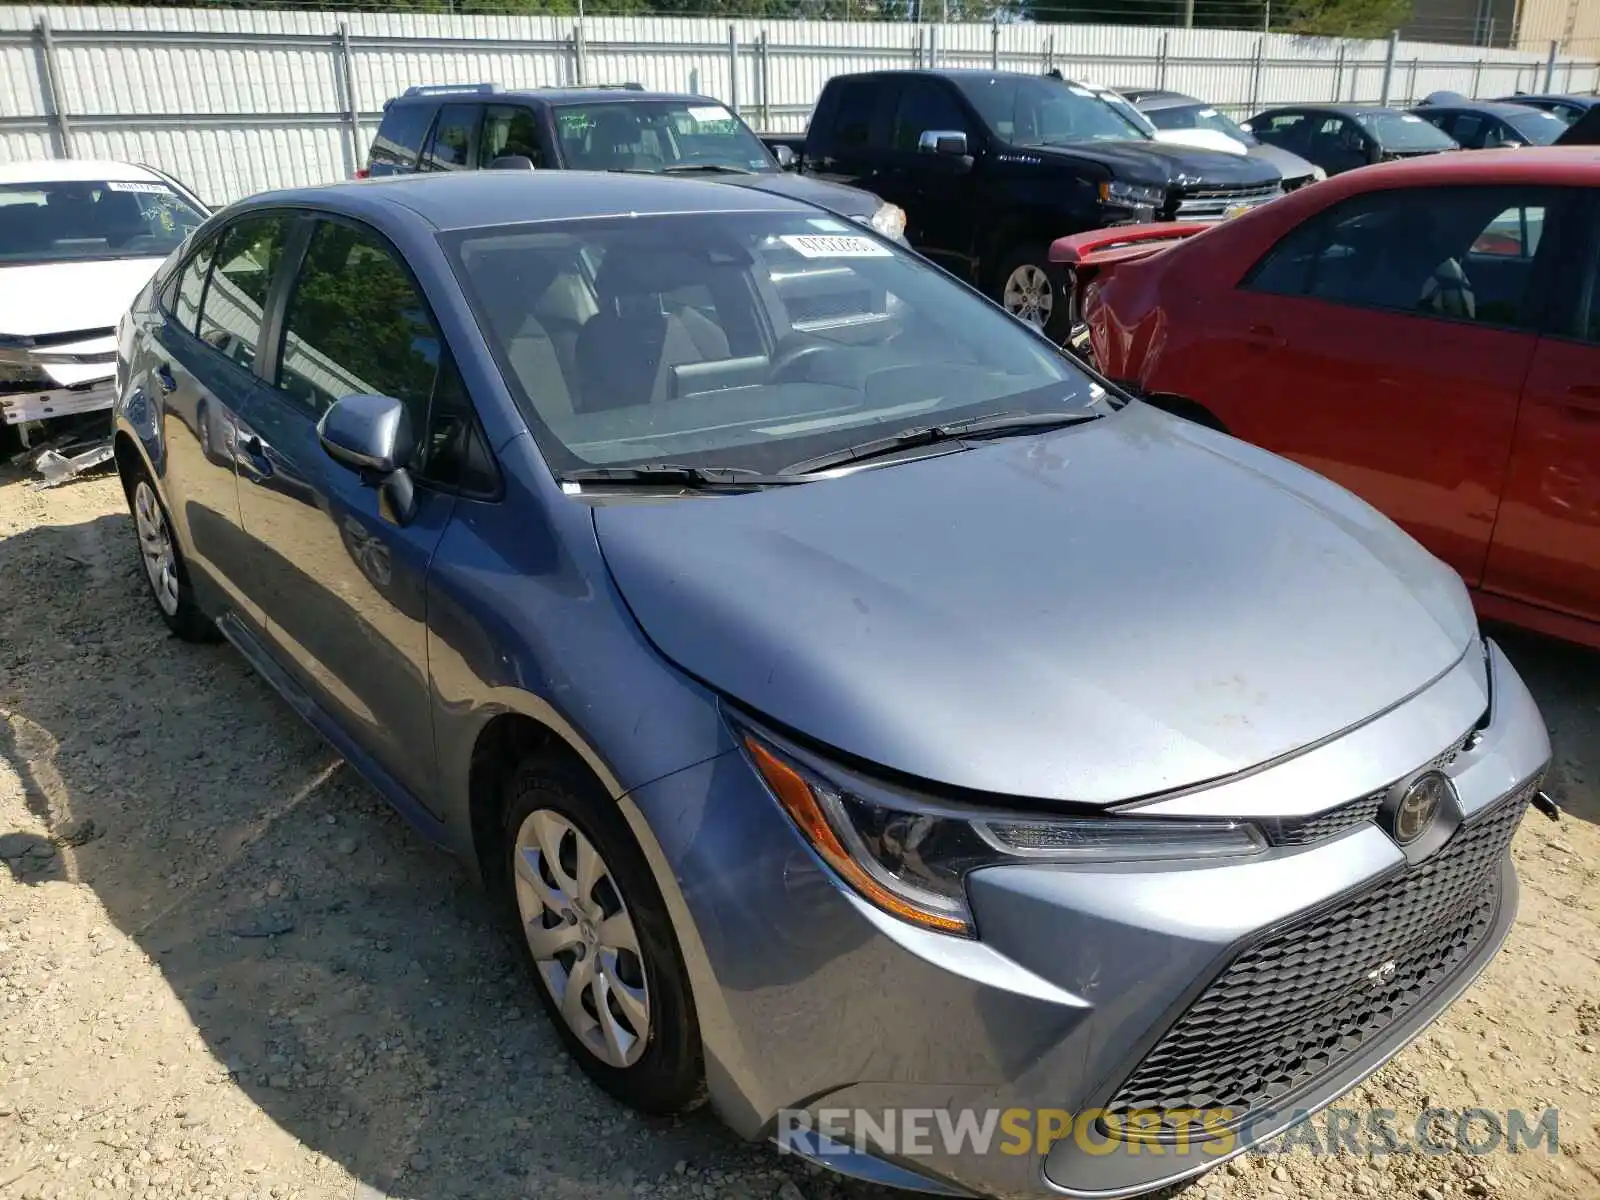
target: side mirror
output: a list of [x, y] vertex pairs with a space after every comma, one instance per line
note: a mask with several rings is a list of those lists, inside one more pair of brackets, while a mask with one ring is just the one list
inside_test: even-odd
[[365, 484], [379, 488], [380, 514], [396, 525], [408, 524], [415, 512], [414, 490], [406, 467], [416, 447], [407, 410], [399, 400], [383, 395], [354, 394], [340, 398], [323, 415], [318, 424], [319, 441], [325, 452], [337, 462], [359, 472]]
[[918, 152], [924, 154], [932, 154], [951, 157], [965, 157], [968, 153], [967, 137], [963, 131], [951, 131], [925, 130], [920, 135], [918, 143]]
[[505, 155], [494, 158], [490, 164], [490, 169], [529, 170], [535, 170], [535, 164], [529, 157], [522, 155]]
[[785, 171], [793, 170], [797, 162], [797, 157], [794, 152], [789, 146], [780, 144], [773, 148], [774, 158], [781, 169]]
[[1376, 164], [1382, 161], [1383, 153], [1381, 146], [1375, 142], [1368, 142], [1365, 148], [1365, 156], [1368, 163], [1372, 164]]

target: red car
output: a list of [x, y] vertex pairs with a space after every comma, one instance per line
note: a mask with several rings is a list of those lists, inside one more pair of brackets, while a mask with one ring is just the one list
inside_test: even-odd
[[1474, 592], [1481, 614], [1600, 647], [1600, 154], [1580, 146], [1452, 154], [1365, 168], [1321, 182], [1219, 226], [1125, 226], [1056, 241], [1051, 258], [1077, 270], [1089, 347], [1101, 372], [1153, 402], [1298, 461], [1363, 496], [1460, 572]]

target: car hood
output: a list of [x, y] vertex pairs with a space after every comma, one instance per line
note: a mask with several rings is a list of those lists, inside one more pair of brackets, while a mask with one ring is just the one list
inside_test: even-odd
[[1272, 166], [1287, 180], [1299, 179], [1313, 174], [1315, 170], [1314, 164], [1287, 150], [1258, 141], [1247, 149], [1249, 156]]
[[718, 181], [816, 204], [849, 217], [870, 218], [883, 203], [876, 195], [859, 189], [823, 181], [789, 172], [764, 172], [747, 175], [715, 176]]
[[[94, 336], [58, 348], [78, 353], [115, 350], [112, 330], [163, 260], [159, 257], [148, 258], [0, 266], [0, 336], [43, 338], [65, 333], [92, 332]], [[112, 374], [110, 364], [45, 364], [42, 368], [58, 385], [69, 386]]]
[[1042, 155], [1046, 160], [1072, 164], [1093, 163], [1108, 167], [1117, 179], [1163, 186], [1251, 187], [1278, 183], [1280, 178], [1275, 168], [1247, 156], [1161, 141], [1088, 142], [1069, 145], [1036, 145], [1025, 147], [1028, 152]]
[[749, 495], [596, 506], [599, 545], [631, 612], [662, 654], [705, 683], [784, 727], [858, 759], [952, 788], [1098, 805], [1158, 793], [1237, 773], [1305, 747], [1371, 717], [1425, 686], [1455, 663], [1475, 638], [1476, 624], [1460, 579], [1375, 510], [1317, 475], [1248, 445], [1137, 404], [1084, 426]]

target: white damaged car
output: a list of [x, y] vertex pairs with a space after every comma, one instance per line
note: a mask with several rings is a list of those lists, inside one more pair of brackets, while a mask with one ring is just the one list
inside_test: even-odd
[[107, 161], [55, 160], [0, 165], [0, 418], [0, 454], [16, 449], [23, 425], [109, 408], [115, 396], [116, 325], [159, 265], [208, 214], [204, 205], [182, 184], [154, 168]]

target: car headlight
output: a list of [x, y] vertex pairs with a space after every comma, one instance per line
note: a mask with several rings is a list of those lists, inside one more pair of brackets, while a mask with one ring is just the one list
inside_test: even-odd
[[866, 222], [869, 226], [881, 235], [892, 240], [903, 241], [906, 224], [906, 214], [899, 206], [889, 203], [882, 203]]
[[1313, 182], [1320, 182], [1327, 180], [1327, 174], [1325, 170], [1319, 166], [1314, 166], [1311, 175]]
[[1268, 844], [1256, 827], [1242, 821], [1155, 819], [1114, 816], [1064, 816], [995, 810], [935, 802], [808, 762], [743, 728], [740, 732], [750, 762], [815, 852], [858, 895], [887, 913], [927, 929], [963, 937], [976, 937], [975, 922], [966, 898], [965, 876], [984, 867], [1022, 863], [1096, 863], [1211, 858], [1255, 854]]
[[1160, 186], [1114, 181], [1102, 181], [1099, 185], [1099, 196], [1102, 202], [1127, 206], [1158, 206], [1166, 200], [1166, 189]]

